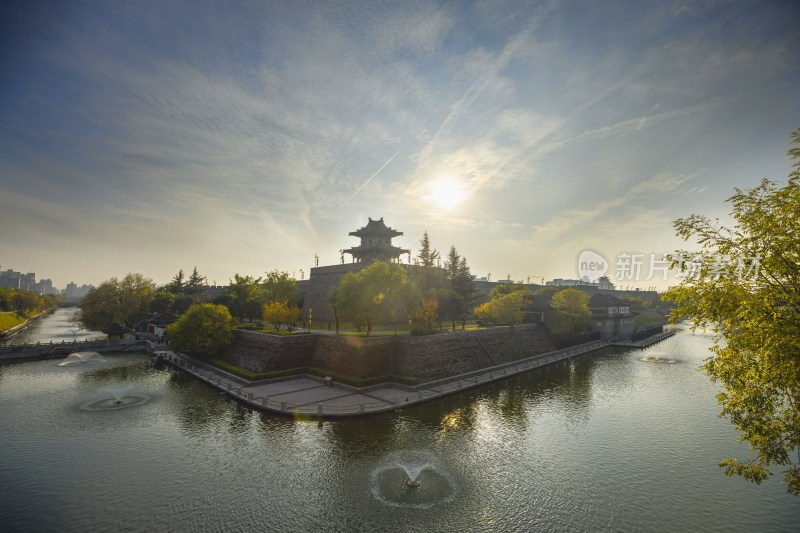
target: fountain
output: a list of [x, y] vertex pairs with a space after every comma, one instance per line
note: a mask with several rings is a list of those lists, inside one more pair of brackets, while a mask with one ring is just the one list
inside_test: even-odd
[[439, 464], [435, 456], [429, 453], [408, 451], [401, 451], [390, 454], [371, 474], [371, 490], [375, 499], [386, 505], [419, 509], [429, 509], [436, 505], [452, 502], [457, 493], [457, 486], [454, 480], [444, 467]]
[[73, 352], [66, 359], [58, 364], [60, 366], [66, 366], [89, 365], [102, 363], [106, 361], [98, 352]]
[[98, 395], [92, 400], [81, 405], [79, 409], [87, 411], [97, 411], [114, 410], [141, 405], [148, 402], [152, 397], [143, 391], [135, 384], [122, 384], [124, 385], [107, 386], [101, 389]]

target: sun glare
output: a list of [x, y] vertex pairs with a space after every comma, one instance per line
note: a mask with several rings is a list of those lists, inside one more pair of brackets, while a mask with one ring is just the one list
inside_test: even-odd
[[451, 209], [463, 201], [465, 197], [463, 185], [451, 178], [443, 178], [431, 183], [430, 195], [425, 198], [442, 208], [447, 210]]

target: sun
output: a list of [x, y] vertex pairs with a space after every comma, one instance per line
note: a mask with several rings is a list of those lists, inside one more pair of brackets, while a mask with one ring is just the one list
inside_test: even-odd
[[464, 200], [465, 196], [464, 188], [462, 184], [450, 177], [444, 177], [435, 181], [430, 184], [430, 194], [424, 198], [443, 209], [448, 210], [453, 208]]

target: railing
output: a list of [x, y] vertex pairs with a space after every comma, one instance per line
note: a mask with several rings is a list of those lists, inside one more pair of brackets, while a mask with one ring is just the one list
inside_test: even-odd
[[64, 349], [68, 349], [93, 348], [122, 345], [122, 341], [110, 341], [106, 339], [100, 339], [98, 340], [72, 341], [73, 342], [64, 341], [57, 343], [32, 343], [13, 345], [0, 346], [0, 354], [30, 352], [34, 352], [41, 351], [45, 353], [49, 353]]
[[595, 342], [547, 353], [481, 370], [455, 376], [411, 387], [390, 384], [386, 386], [405, 389], [409, 392], [386, 400], [365, 401], [361, 398], [350, 403], [335, 405], [326, 405], [322, 403], [309, 403], [297, 404], [282, 400], [274, 400], [266, 396], [258, 396], [253, 392], [244, 390], [248, 385], [239, 383], [228, 377], [221, 375], [219, 371], [197, 363], [179, 354], [167, 351], [155, 353], [170, 363], [191, 373], [196, 377], [255, 407], [259, 407], [279, 412], [312, 416], [340, 416], [384, 412], [403, 406], [429, 400], [456, 393], [499, 380], [602, 348], [609, 345], [608, 341], [595, 341]]

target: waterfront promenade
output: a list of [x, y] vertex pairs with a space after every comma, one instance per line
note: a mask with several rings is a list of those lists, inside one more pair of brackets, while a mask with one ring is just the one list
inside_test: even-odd
[[[220, 390], [253, 408], [290, 415], [317, 417], [344, 417], [387, 412], [456, 394], [484, 385], [601, 349], [613, 345], [608, 341], [595, 341], [589, 343], [541, 354], [517, 361], [433, 381], [414, 386], [408, 386], [391, 382], [360, 388], [339, 383], [330, 378], [321, 378], [306, 374], [276, 379], [251, 382], [185, 355], [169, 351], [154, 352], [156, 356]], [[674, 330], [655, 335], [648, 345], [674, 335]], [[649, 338], [634, 344], [622, 345], [628, 347], [644, 347]]]

